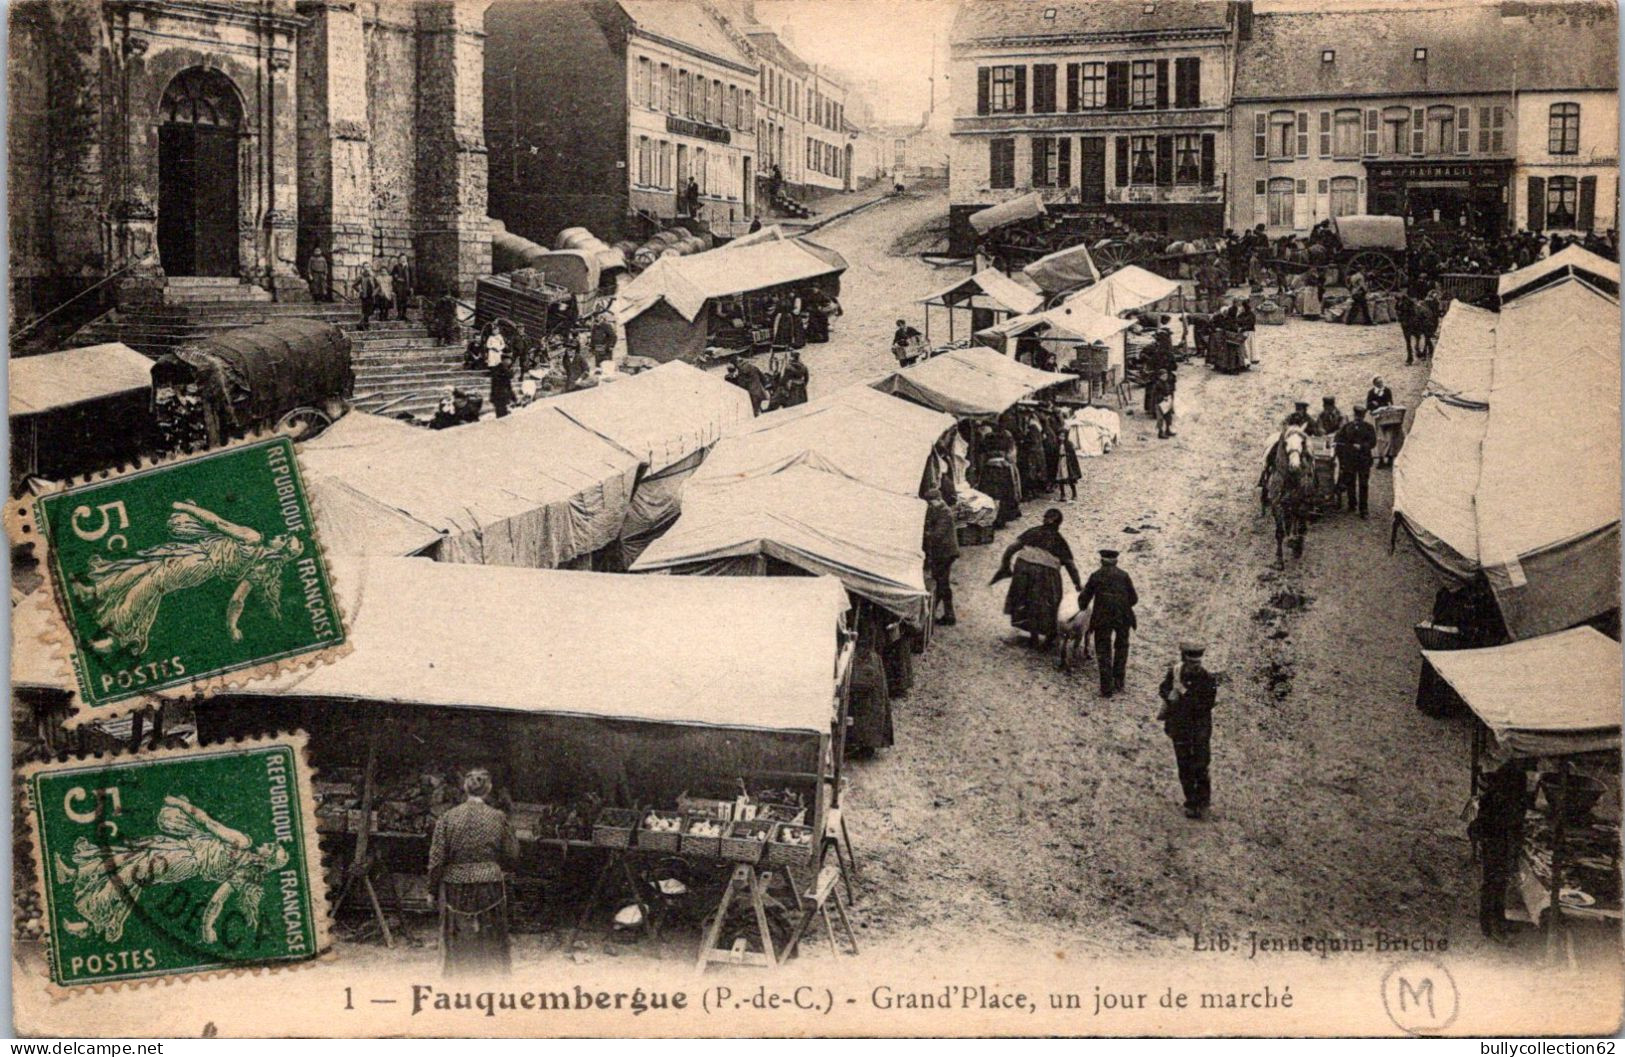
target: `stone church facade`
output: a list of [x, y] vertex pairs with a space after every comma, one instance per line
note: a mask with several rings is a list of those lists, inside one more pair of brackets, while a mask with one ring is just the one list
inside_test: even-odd
[[287, 301], [311, 297], [301, 274], [315, 245], [331, 260], [335, 288], [346, 291], [364, 263], [391, 263], [403, 252], [415, 264], [422, 291], [470, 293], [476, 277], [488, 273], [490, 254], [482, 101], [484, 1], [480, 0], [24, 0], [11, 6], [8, 64], [11, 249], [14, 318], [27, 319], [75, 297], [101, 305], [161, 300], [169, 276], [236, 277]]

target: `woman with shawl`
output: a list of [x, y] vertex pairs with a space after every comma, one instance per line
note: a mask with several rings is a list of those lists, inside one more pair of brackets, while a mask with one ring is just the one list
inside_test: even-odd
[[1024, 531], [1007, 549], [992, 583], [1008, 577], [1011, 581], [1004, 606], [1013, 626], [1031, 636], [1029, 644], [1038, 649], [1052, 641], [1057, 629], [1057, 616], [1062, 594], [1060, 571], [1066, 569], [1076, 591], [1082, 591], [1082, 580], [1068, 544], [1058, 531], [1063, 519], [1060, 510], [1052, 508], [1045, 512], [1042, 524]]

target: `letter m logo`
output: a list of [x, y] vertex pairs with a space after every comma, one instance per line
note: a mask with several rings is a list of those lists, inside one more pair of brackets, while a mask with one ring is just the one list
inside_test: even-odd
[[1425, 1004], [1427, 1019], [1432, 1020], [1435, 1016], [1432, 978], [1423, 977], [1418, 985], [1412, 985], [1408, 977], [1401, 975], [1397, 981], [1397, 995], [1401, 1013], [1420, 1012]]

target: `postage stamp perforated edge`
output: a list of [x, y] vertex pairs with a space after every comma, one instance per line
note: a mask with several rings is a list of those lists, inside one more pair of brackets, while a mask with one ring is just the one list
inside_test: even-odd
[[75, 643], [50, 550], [50, 540], [37, 524], [37, 506], [48, 497], [86, 486], [98, 486], [200, 458], [217, 456], [278, 439], [293, 439], [286, 431], [260, 431], [209, 451], [145, 459], [115, 470], [85, 475], [55, 484], [50, 490], [35, 495], [7, 499], [3, 523], [12, 546], [32, 542], [49, 599], [45, 624], [30, 643], [21, 641], [14, 622], [12, 650], [39, 649], [62, 666], [68, 677], [69, 697], [63, 727], [71, 730], [93, 721], [117, 718], [152, 707], [165, 697], [200, 694], [205, 696], [283, 674], [333, 662], [353, 650], [339, 583], [321, 545], [319, 499], [307, 485], [295, 445], [292, 468], [311, 516], [309, 534], [327, 580], [339, 629], [339, 641], [290, 656], [263, 660], [168, 687], [103, 703], [89, 704], [81, 693]]
[[[33, 860], [32, 883], [47, 925], [44, 934], [47, 976], [37, 984], [54, 1001], [85, 992], [111, 992], [126, 988], [167, 986], [195, 981], [273, 972], [291, 972], [333, 960], [328, 893], [329, 864], [323, 859], [315, 802], [315, 771], [309, 763], [307, 752], [308, 736], [302, 730], [259, 737], [228, 740], [206, 745], [133, 752], [97, 753], [23, 765], [14, 774], [13, 792], [26, 798], [23, 816]], [[54, 977], [55, 957], [54, 916], [51, 912], [49, 870], [33, 787], [35, 777], [98, 765], [161, 764], [164, 760], [251, 753], [273, 747], [289, 748], [294, 759], [295, 802], [300, 823], [301, 853], [315, 948], [310, 958], [250, 962], [90, 983], [60, 984]], [[20, 973], [13, 981], [14, 992], [26, 985]], [[24, 883], [19, 874], [13, 884]]]

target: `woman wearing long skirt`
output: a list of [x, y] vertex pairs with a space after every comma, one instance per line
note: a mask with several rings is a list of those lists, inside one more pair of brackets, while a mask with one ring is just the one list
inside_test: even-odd
[[1058, 530], [1063, 519], [1060, 511], [1053, 508], [1045, 512], [1043, 523], [1023, 532], [1003, 555], [1000, 568], [991, 582], [996, 583], [1008, 576], [1011, 581], [1003, 609], [1014, 627], [1030, 635], [1030, 644], [1036, 648], [1045, 646], [1052, 641], [1057, 629], [1057, 617], [1062, 591], [1060, 572], [1066, 570], [1076, 590], [1082, 591], [1082, 581], [1069, 546]]
[[985, 427], [982, 436], [982, 458], [978, 488], [998, 504], [998, 511], [993, 527], [997, 529], [1021, 517], [1019, 478], [1007, 454], [998, 440], [999, 434]]
[[1020, 440], [1020, 465], [1024, 500], [1037, 498], [1049, 492], [1046, 482], [1048, 472], [1044, 449], [1043, 430], [1035, 418], [1029, 417], [1021, 427]]
[[850, 683], [849, 710], [850, 725], [846, 746], [847, 751], [857, 759], [873, 758], [877, 749], [890, 747], [893, 743], [893, 731], [888, 680], [880, 648], [881, 631], [880, 623], [870, 611], [861, 618]]
[[491, 792], [491, 778], [484, 769], [472, 769], [464, 778], [463, 787], [468, 799], [442, 816], [434, 826], [428, 865], [428, 888], [438, 898], [443, 972], [447, 976], [505, 974], [511, 970], [508, 900], [504, 865], [513, 863], [519, 855], [518, 842], [505, 813], [484, 802]]

